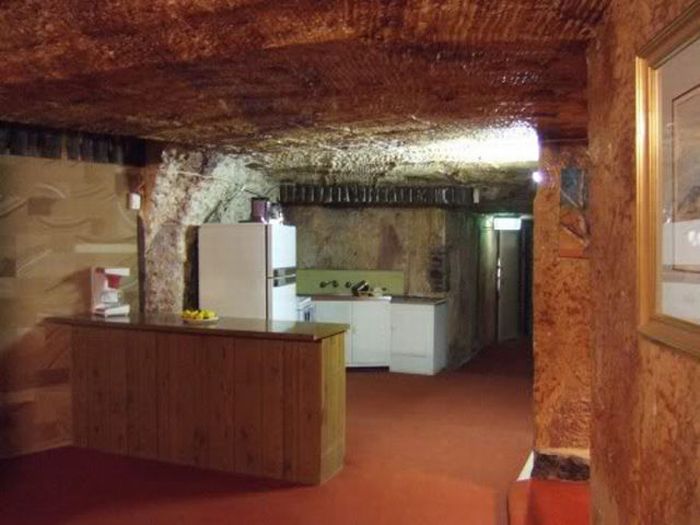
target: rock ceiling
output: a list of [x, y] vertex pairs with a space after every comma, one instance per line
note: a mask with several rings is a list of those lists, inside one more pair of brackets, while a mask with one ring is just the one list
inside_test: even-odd
[[[208, 145], [267, 155], [278, 170], [320, 161], [330, 165], [347, 150], [410, 146], [472, 134], [517, 123], [530, 123], [545, 138], [568, 139], [587, 136], [585, 47], [603, 13], [607, 0], [105, 0], [4, 0], [0, 6], [0, 120], [137, 136], [187, 144]], [[308, 152], [307, 160], [284, 160], [293, 147]]]

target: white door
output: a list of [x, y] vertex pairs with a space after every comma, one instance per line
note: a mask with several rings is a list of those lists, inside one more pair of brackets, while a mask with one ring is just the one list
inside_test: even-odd
[[[296, 283], [293, 283], [277, 286], [271, 283], [269, 287], [269, 291], [271, 300], [268, 306], [268, 319], [279, 321], [297, 321], [298, 316], [297, 307]], [[274, 282], [273, 278], [268, 280]]]
[[315, 315], [316, 322], [339, 323], [350, 325], [351, 328], [345, 333], [345, 359], [346, 365], [350, 365], [352, 362], [352, 304], [350, 301], [314, 301]]
[[268, 276], [272, 275], [274, 269], [295, 268], [297, 264], [296, 249], [296, 227], [284, 225], [270, 225], [267, 227], [268, 255]]
[[520, 254], [519, 247], [520, 231], [499, 231], [499, 253], [497, 273], [498, 305], [498, 341], [504, 341], [518, 337], [519, 333], [520, 303]]
[[265, 262], [266, 264], [264, 226], [252, 225], [205, 224], [200, 227], [198, 233], [199, 255], [199, 308], [212, 309], [222, 316], [265, 319], [267, 312]]
[[352, 318], [353, 331], [352, 336], [352, 364], [356, 366], [388, 366], [390, 361], [391, 327], [390, 302], [382, 301], [357, 301], [353, 303]]

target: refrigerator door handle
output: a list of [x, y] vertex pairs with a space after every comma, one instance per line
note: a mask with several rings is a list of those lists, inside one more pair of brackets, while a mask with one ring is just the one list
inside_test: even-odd
[[273, 287], [275, 288], [292, 284], [296, 284], [296, 275], [287, 275], [282, 277], [273, 278]]
[[273, 274], [272, 276], [276, 278], [279, 277], [283, 277], [287, 276], [296, 275], [296, 267], [286, 267], [284, 268], [277, 268], [273, 269]]

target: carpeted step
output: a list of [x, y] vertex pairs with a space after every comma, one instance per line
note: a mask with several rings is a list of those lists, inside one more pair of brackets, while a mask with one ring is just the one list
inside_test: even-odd
[[588, 525], [590, 521], [590, 490], [588, 482], [570, 482], [529, 479], [513, 483], [509, 491], [508, 500], [509, 525]]

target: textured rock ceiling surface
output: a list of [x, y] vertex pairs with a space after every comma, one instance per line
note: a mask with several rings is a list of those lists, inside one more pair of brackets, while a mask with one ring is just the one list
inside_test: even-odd
[[245, 151], [282, 151], [292, 146], [312, 148], [324, 143], [340, 149], [378, 141], [406, 144], [467, 134], [475, 130], [523, 122], [535, 125], [542, 136], [554, 138], [585, 138], [587, 125], [585, 47], [604, 11], [606, 0], [296, 0], [5, 0], [0, 3], [0, 119], [110, 133], [132, 135], [184, 143], [226, 146]]

